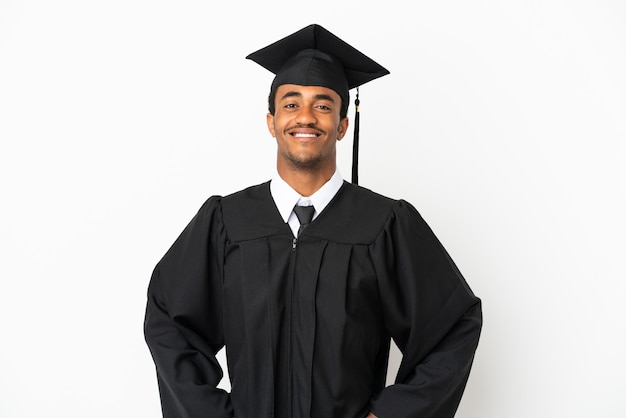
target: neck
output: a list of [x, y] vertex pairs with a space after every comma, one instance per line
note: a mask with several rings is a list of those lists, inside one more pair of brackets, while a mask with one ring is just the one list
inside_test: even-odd
[[302, 196], [307, 197], [312, 195], [331, 179], [335, 172], [336, 165], [329, 166], [322, 170], [302, 170], [289, 165], [279, 163], [277, 165], [278, 173], [280, 177]]

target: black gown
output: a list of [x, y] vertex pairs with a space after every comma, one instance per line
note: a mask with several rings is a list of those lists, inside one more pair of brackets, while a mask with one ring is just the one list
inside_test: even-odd
[[[268, 182], [225, 197], [210, 197], [155, 268], [149, 285], [144, 334], [155, 362], [164, 417], [259, 418], [364, 418], [371, 409], [379, 418], [426, 417], [452, 417], [456, 411], [468, 377], [481, 330], [481, 304], [425, 221], [408, 202], [384, 197], [345, 181], [337, 195], [297, 240], [280, 215], [271, 196]], [[385, 388], [390, 337], [404, 354], [395, 384]], [[223, 374], [214, 354], [225, 345], [231, 386], [230, 393], [216, 388]]]

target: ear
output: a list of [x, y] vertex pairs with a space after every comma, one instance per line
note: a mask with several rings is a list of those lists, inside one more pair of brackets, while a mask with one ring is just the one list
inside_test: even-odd
[[274, 117], [275, 116], [270, 113], [267, 113], [266, 119], [268, 128], [269, 131], [273, 138], [274, 137], [276, 136], [275, 132]]
[[340, 122], [338, 129], [338, 133], [337, 138], [338, 141], [342, 139], [345, 135], [347, 131], [349, 123], [348, 117], [344, 117]]

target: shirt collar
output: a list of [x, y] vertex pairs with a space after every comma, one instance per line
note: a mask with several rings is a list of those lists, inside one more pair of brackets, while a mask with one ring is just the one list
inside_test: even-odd
[[343, 184], [343, 179], [338, 169], [336, 170], [331, 179], [327, 182], [311, 196], [307, 197], [303, 197], [296, 191], [276, 173], [272, 179], [270, 185], [270, 191], [276, 206], [281, 216], [287, 223], [294, 207], [302, 200], [309, 200], [315, 208], [314, 219], [321, 213], [334, 197]]

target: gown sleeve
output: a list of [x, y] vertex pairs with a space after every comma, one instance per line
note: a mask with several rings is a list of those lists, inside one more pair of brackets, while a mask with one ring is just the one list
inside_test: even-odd
[[221, 298], [222, 290], [222, 261], [225, 236], [218, 197], [213, 197], [206, 202], [157, 265], [150, 280], [144, 326], [144, 335], [156, 366], [162, 409], [164, 418], [199, 417], [232, 418], [233, 414], [229, 393], [217, 388], [223, 374], [215, 355], [224, 346], [223, 335]]
[[370, 249], [379, 280], [380, 294], [386, 328], [402, 353], [402, 361], [394, 384], [384, 389], [373, 399], [371, 407], [373, 413], [380, 418], [434, 418], [453, 417], [457, 409], [470, 372], [482, 325], [481, 301], [472, 292], [446, 251], [417, 211], [407, 201], [399, 201], [387, 224]]

